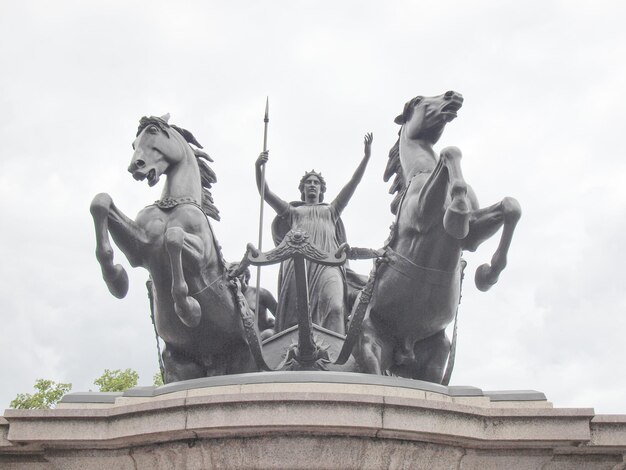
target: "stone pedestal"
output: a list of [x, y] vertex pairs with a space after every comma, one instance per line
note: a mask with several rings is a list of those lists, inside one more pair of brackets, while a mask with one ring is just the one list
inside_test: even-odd
[[471, 387], [445, 387], [418, 381], [335, 372], [281, 372], [200, 379], [158, 387], [138, 387], [123, 393], [80, 393], [67, 395], [55, 410], [6, 410], [0, 421], [0, 469], [179, 469], [244, 468], [463, 469], [626, 469], [626, 415], [595, 415], [593, 409], [554, 408], [541, 393], [530, 391], [490, 392]]

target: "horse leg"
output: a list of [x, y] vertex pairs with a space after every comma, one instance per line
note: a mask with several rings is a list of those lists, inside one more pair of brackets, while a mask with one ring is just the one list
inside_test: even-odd
[[187, 240], [186, 252], [190, 252], [190, 247], [198, 248], [202, 244], [196, 243], [195, 237], [187, 233], [180, 227], [169, 227], [165, 233], [165, 245], [170, 258], [172, 273], [172, 289], [171, 291], [174, 302], [175, 312], [183, 323], [189, 327], [196, 327], [200, 323], [201, 317], [201, 309], [197, 300], [188, 295], [189, 289], [183, 273], [183, 263], [182, 259], [183, 247]]
[[444, 374], [444, 370], [450, 349], [450, 343], [443, 329], [431, 336], [416, 342], [408, 338], [401, 339], [396, 344], [396, 348], [394, 352], [394, 364], [391, 372], [395, 375], [408, 378], [436, 383], [441, 383]]
[[473, 252], [484, 241], [494, 235], [502, 225], [503, 228], [499, 244], [491, 260], [491, 264], [484, 264], [478, 267], [475, 274], [475, 283], [478, 289], [484, 292], [490, 289], [498, 280], [499, 275], [507, 265], [507, 257], [515, 227], [521, 216], [521, 207], [515, 198], [505, 197], [501, 202], [487, 208], [480, 209], [473, 212], [469, 235], [463, 242], [462, 248]]
[[450, 342], [445, 333], [444, 329], [433, 335], [415, 343], [413, 350], [415, 354], [416, 362], [411, 378], [436, 383], [441, 383], [444, 375], [446, 363], [450, 352]]
[[468, 234], [471, 211], [471, 200], [468, 194], [468, 186], [463, 178], [460, 161], [462, 155], [459, 149], [455, 147], [448, 147], [441, 151], [439, 160], [433, 172], [420, 191], [417, 204], [417, 229], [421, 232], [425, 232], [440, 216], [441, 211], [445, 206], [449, 194], [451, 198], [450, 204], [446, 207], [443, 217], [444, 228], [448, 234], [457, 239], [463, 239]]
[[103, 278], [111, 294], [118, 298], [123, 298], [127, 294], [129, 285], [128, 275], [123, 267], [119, 264], [113, 264], [114, 252], [109, 237], [109, 231], [108, 224], [111, 211], [114, 207], [112, 199], [107, 193], [101, 193], [95, 196], [90, 206], [90, 211], [92, 215], [94, 222], [96, 237], [96, 257], [101, 267]]
[[379, 375], [384, 375], [391, 365], [392, 361], [393, 343], [391, 338], [379, 330], [374, 324], [368, 314], [363, 321], [362, 330], [354, 349], [354, 354], [361, 371], [363, 373]]
[[165, 371], [164, 383], [168, 383], [204, 377], [205, 375], [204, 367], [194, 361], [170, 346], [166, 344], [162, 353], [162, 357]]
[[422, 187], [419, 191], [419, 194], [415, 208], [415, 221], [416, 229], [422, 233], [426, 232], [441, 216], [441, 212], [446, 203], [448, 191], [448, 175], [445, 170], [444, 160], [440, 159], [432, 173], [424, 183]]
[[465, 238], [469, 232], [469, 226], [471, 211], [471, 204], [467, 194], [468, 192], [468, 187], [463, 177], [460, 162], [462, 155], [461, 151], [455, 147], [445, 147], [440, 154], [440, 161], [443, 161], [445, 166], [448, 171], [449, 181], [449, 192], [451, 197], [451, 201], [444, 214], [443, 223], [445, 231], [454, 238], [459, 239]]
[[249, 346], [247, 342], [243, 341], [233, 346], [231, 352], [228, 356], [228, 367], [226, 373], [233, 374], [253, 372], [257, 372], [258, 370]]

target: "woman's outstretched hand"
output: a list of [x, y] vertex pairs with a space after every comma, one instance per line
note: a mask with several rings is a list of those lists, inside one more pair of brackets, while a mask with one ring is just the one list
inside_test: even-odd
[[365, 156], [370, 157], [371, 155], [371, 147], [373, 140], [373, 133], [370, 132], [365, 134], [364, 139], [364, 148]]

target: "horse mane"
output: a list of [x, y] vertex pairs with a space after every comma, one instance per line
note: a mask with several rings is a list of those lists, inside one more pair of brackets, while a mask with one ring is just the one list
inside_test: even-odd
[[389, 194], [396, 194], [391, 204], [391, 212], [396, 216], [406, 186], [406, 182], [401, 165], [399, 151], [399, 147], [400, 137], [389, 151], [388, 159], [383, 178], [384, 182], [388, 182], [391, 176], [395, 174], [395, 177], [389, 190]]
[[202, 189], [202, 197], [201, 206], [206, 215], [218, 221], [220, 220], [219, 211], [215, 204], [210, 190], [212, 186], [217, 180], [216, 175], [212, 168], [208, 165], [207, 161], [214, 161], [206, 153], [198, 149], [193, 149], [195, 155], [197, 160], [200, 172]]
[[208, 163], [214, 161], [207, 153], [202, 150], [202, 146], [193, 135], [190, 131], [175, 125], [170, 125], [165, 119], [154, 116], [141, 118], [137, 134], [138, 136], [149, 124], [153, 124], [158, 127], [169, 137], [167, 129], [170, 128], [178, 132], [190, 146], [197, 160], [201, 178], [202, 194], [201, 206], [204, 213], [209, 217], [219, 221], [220, 217], [218, 208], [215, 206], [211, 191], [212, 186], [217, 180], [216, 175]]
[[188, 144], [195, 146], [191, 147], [197, 160], [201, 178], [202, 196], [201, 206], [204, 212], [207, 216], [219, 221], [220, 219], [219, 211], [215, 205], [210, 189], [217, 180], [216, 175], [212, 168], [209, 166], [208, 162], [213, 162], [213, 160], [207, 153], [202, 150], [202, 145], [196, 139], [191, 132], [187, 130], [174, 125], [170, 126], [179, 133], [185, 140]]
[[[396, 216], [407, 182], [402, 170], [400, 159], [400, 153], [399, 146], [402, 127], [398, 133], [398, 139], [389, 152], [388, 159], [383, 178], [384, 182], [388, 182], [392, 175], [396, 174], [388, 194], [396, 193], [391, 205], [391, 212]], [[402, 126], [409, 120], [412, 114], [414, 106], [421, 101], [423, 97], [418, 95], [405, 103], [402, 113], [395, 118], [394, 122]]]
[[204, 212], [207, 216], [219, 221], [220, 219], [219, 211], [215, 205], [210, 189], [217, 180], [216, 175], [212, 168], [209, 166], [208, 162], [213, 162], [213, 159], [205, 152], [201, 149], [203, 148], [190, 131], [171, 124], [171, 127], [175, 130], [191, 145], [197, 148], [191, 147], [197, 160], [201, 178], [202, 196], [201, 206]]

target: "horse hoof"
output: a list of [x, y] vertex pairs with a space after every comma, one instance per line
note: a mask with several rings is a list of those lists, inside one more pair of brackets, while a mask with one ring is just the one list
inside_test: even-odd
[[493, 274], [493, 270], [491, 268], [489, 264], [483, 264], [478, 267], [475, 273], [475, 285], [480, 291], [485, 292], [489, 290], [498, 280], [498, 276]]
[[187, 297], [182, 303], [182, 305], [177, 302], [175, 304], [175, 311], [177, 315], [183, 323], [188, 327], [193, 328], [198, 326], [200, 322], [201, 318], [201, 308], [197, 300], [192, 297]]
[[118, 264], [113, 267], [112, 272], [103, 276], [106, 284], [111, 294], [116, 298], [121, 299], [125, 297], [128, 292], [129, 286], [129, 279], [127, 274], [124, 268], [119, 264]]

